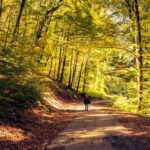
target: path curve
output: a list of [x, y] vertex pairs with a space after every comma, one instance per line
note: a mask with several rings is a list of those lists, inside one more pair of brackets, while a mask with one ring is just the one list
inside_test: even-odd
[[[91, 110], [87, 112], [83, 111], [77, 112], [79, 117], [76, 118], [61, 132], [59, 134], [47, 147], [46, 150], [144, 150], [142, 146], [138, 143], [132, 139], [128, 138], [131, 133], [116, 119], [116, 114], [111, 113], [102, 109], [101, 107], [97, 107], [93, 105], [90, 108]], [[83, 105], [79, 105], [77, 109], [76, 106], [74, 106], [76, 110], [84, 109]]]

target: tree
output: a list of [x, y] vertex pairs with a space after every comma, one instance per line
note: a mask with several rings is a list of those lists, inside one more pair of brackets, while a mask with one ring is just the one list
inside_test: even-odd
[[16, 40], [19, 28], [22, 15], [25, 5], [25, 2], [26, 4], [27, 0], [22, 0], [20, 7], [19, 13], [17, 19], [15, 27], [13, 33], [13, 41]]
[[[61, 5], [63, 4], [63, 0], [60, 0], [57, 6], [53, 8], [48, 9], [45, 13], [43, 18], [40, 22], [40, 23], [37, 33], [36, 38], [38, 39], [42, 37], [42, 32], [45, 25], [45, 22], [48, 20], [50, 20], [54, 12], [58, 10]], [[52, 5], [48, 6], [51, 7], [51, 6]]]
[[143, 80], [144, 82], [143, 77], [143, 50], [142, 41], [141, 26], [141, 22], [139, 9], [139, 5], [138, 0], [134, 0], [135, 6], [135, 11], [137, 26], [138, 36], [138, 40], [137, 42], [139, 43], [137, 43], [139, 47], [139, 102], [138, 109], [141, 110], [142, 108], [143, 92]]
[[1, 18], [3, 7], [3, 0], [0, 0], [0, 16]]
[[[101, 0], [102, 1], [97, 0], [93, 1], [89, 0], [84, 1], [78, 0], [46, 0], [32, 1], [23, 0], [18, 3], [18, 1], [10, 0], [0, 0], [0, 20], [1, 24], [0, 29], [0, 66], [1, 64], [0, 74], [6, 78], [15, 81], [19, 84], [25, 85], [26, 83], [30, 87], [33, 82], [40, 78], [44, 79], [49, 77], [46, 82], [51, 81], [55, 82], [55, 84], [64, 84], [70, 91], [85, 92], [90, 96], [101, 99], [105, 98], [114, 99], [114, 105], [118, 104], [117, 102], [119, 99], [122, 103], [126, 103], [127, 108], [134, 111], [138, 108], [141, 112], [148, 112], [149, 102], [149, 63], [149, 32], [150, 28], [149, 23], [149, 8], [150, 4], [148, 0], [107, 0], [109, 1]], [[39, 85], [35, 87], [36, 91], [40, 87]], [[24, 73], [17, 74], [20, 70]], [[4, 95], [2, 90], [0, 94]]]

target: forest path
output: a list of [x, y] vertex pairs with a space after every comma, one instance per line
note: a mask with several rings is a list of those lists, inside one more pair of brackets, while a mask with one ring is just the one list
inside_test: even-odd
[[[134, 139], [129, 136], [133, 134], [127, 130], [117, 119], [117, 114], [109, 112], [109, 111], [103, 109], [103, 107], [97, 107], [93, 105], [89, 111], [83, 111], [77, 112], [79, 117], [75, 118], [63, 131], [59, 133], [57, 137], [47, 146], [47, 150], [144, 150], [144, 149], [140, 143]], [[81, 104], [78, 109], [76, 107], [76, 111], [81, 109]]]

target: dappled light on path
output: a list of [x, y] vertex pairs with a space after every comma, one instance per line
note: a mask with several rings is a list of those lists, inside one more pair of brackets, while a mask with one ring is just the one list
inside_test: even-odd
[[[101, 150], [99, 149], [106, 150], [119, 150], [120, 147], [120, 150], [141, 150], [142, 145], [139, 142], [138, 145], [140, 149], [138, 149], [136, 145], [134, 147], [132, 144], [129, 139], [133, 140], [134, 141], [135, 137], [132, 137], [132, 132], [127, 130], [116, 118], [117, 114], [113, 114], [105, 111], [99, 110], [92, 111], [92, 110], [88, 112], [80, 112], [78, 117], [70, 124], [68, 126], [64, 131], [59, 134], [57, 138], [52, 141], [47, 148], [49, 150], [55, 150], [55, 148], [69, 150]], [[120, 145], [117, 145], [117, 142], [120, 142]]]
[[59, 109], [60, 110], [73, 110], [77, 112], [78, 117], [73, 120], [64, 131], [61, 132], [52, 142], [48, 144], [47, 149], [48, 150], [103, 150], [146, 150], [140, 140], [139, 135], [135, 134], [134, 135], [132, 131], [130, 131], [121, 124], [117, 118], [121, 115], [118, 113], [112, 112], [112, 110], [104, 105], [105, 101], [94, 101], [89, 107], [89, 111], [84, 111], [85, 108], [83, 102], [78, 100], [73, 100], [72, 102], [68, 101], [59, 100], [58, 98], [53, 95], [54, 96], [47, 97], [46, 99], [49, 103], [51, 105], [55, 108]]

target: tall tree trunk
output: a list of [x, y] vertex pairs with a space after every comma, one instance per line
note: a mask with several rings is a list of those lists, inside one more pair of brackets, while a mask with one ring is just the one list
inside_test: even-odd
[[0, 19], [2, 14], [3, 8], [3, 0], [0, 0]]
[[[135, 26], [136, 21], [135, 20], [134, 15], [133, 17], [134, 13], [133, 15], [134, 10], [134, 6], [132, 5], [130, 0], [125, 0], [127, 4], [129, 15], [130, 21], [131, 19], [131, 29], [130, 27], [131, 33], [132, 33], [136, 31]], [[137, 78], [137, 83], [138, 87], [137, 85], [138, 91], [138, 96], [137, 97], [139, 102], [139, 88], [140, 84], [139, 79], [139, 63], [138, 52], [139, 54], [138, 47], [137, 46], [133, 46], [134, 50], [134, 51], [136, 54], [135, 62], [136, 64]], [[137, 37], [138, 36], [134, 35], [135, 36], [131, 35], [132, 37], [132, 39], [131, 39], [133, 43], [137, 43]]]
[[[53, 47], [55, 51], [54, 58], [54, 70], [53, 79], [57, 79], [54, 77], [56, 77], [56, 73], [57, 65], [57, 43], [56, 39], [53, 43], [54, 46]], [[58, 20], [56, 20], [55, 28], [55, 32], [57, 32], [58, 22]]]
[[51, 57], [52, 59], [52, 54], [50, 52], [46, 60], [45, 67], [47, 66], [50, 59]]
[[79, 90], [80, 84], [82, 73], [84, 62], [84, 58], [82, 61], [81, 67], [79, 73], [77, 84], [76, 91], [77, 93]]
[[22, 0], [19, 13], [17, 19], [16, 23], [13, 34], [13, 38], [12, 41], [15, 41], [17, 38], [17, 36], [19, 28], [22, 15], [25, 5], [25, 4], [27, 0]]
[[100, 67], [99, 63], [98, 61], [98, 66], [97, 67], [95, 76], [93, 85], [93, 89], [94, 91], [97, 90], [98, 83], [99, 81]]
[[70, 69], [69, 76], [68, 87], [71, 88], [71, 84], [72, 74], [72, 70], [73, 58], [73, 48], [72, 51], [70, 61]]
[[66, 53], [63, 60], [63, 62], [62, 69], [59, 82], [61, 83], [63, 81], [65, 68], [66, 62]]
[[58, 64], [57, 77], [57, 81], [59, 81], [60, 75], [61, 66], [62, 62], [62, 57], [63, 49], [63, 45], [61, 45], [59, 52], [59, 57]]
[[54, 69], [54, 73], [53, 78], [56, 79], [56, 75], [57, 71], [56, 73], [57, 69], [57, 48], [55, 49], [55, 53], [54, 60], [55, 58]]
[[84, 73], [83, 87], [82, 92], [85, 93], [86, 85], [87, 80], [87, 76], [88, 62], [88, 57], [85, 64]]
[[[66, 64], [67, 52], [67, 45], [64, 46], [64, 42], [62, 46], [63, 46], [63, 54], [62, 55], [63, 59], [61, 72], [59, 82], [61, 83], [63, 81], [65, 69]], [[64, 40], [68, 41], [70, 32], [70, 28], [71, 26], [69, 23], [68, 31], [66, 35], [65, 36], [63, 32], [64, 38]], [[65, 20], [64, 21], [65, 23]]]
[[139, 2], [138, 0], [134, 0], [135, 7], [135, 11], [137, 26], [138, 36], [137, 34], [138, 38], [137, 42], [139, 49], [139, 99], [138, 110], [141, 110], [142, 108], [143, 92], [143, 80], [144, 82], [143, 73], [143, 52], [142, 41], [141, 26], [141, 21], [139, 9]]
[[75, 62], [74, 63], [73, 72], [71, 84], [71, 88], [73, 86], [76, 74], [77, 65], [78, 61], [79, 51], [77, 51], [76, 56]]
[[37, 40], [41, 38], [42, 37], [42, 33], [44, 26], [45, 28], [45, 23], [48, 19], [52, 17], [53, 13], [58, 10], [61, 5], [63, 4], [63, 0], [60, 0], [57, 6], [53, 8], [46, 11], [43, 18], [40, 23], [39, 26], [39, 28], [37, 32], [36, 37]]
[[[64, 44], [63, 42], [60, 46], [59, 53], [58, 66], [57, 77], [57, 81], [61, 80], [60, 79], [60, 73], [63, 60], [64, 48]], [[61, 31], [60, 36], [64, 37], [65, 40], [64, 31], [64, 29], [62, 29], [62, 33]]]
[[43, 57], [43, 55], [46, 43], [46, 39], [47, 35], [46, 37], [48, 30], [48, 29], [51, 23], [51, 17], [48, 21], [48, 23], [46, 27], [45, 34], [44, 32], [44, 36], [45, 40], [44, 38], [44, 43], [42, 43], [41, 50], [38, 62], [40, 63]]
[[50, 64], [48, 76], [51, 76], [51, 73], [53, 65], [53, 57], [51, 57], [51, 63]]

